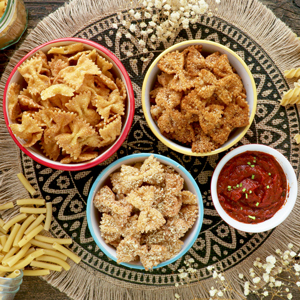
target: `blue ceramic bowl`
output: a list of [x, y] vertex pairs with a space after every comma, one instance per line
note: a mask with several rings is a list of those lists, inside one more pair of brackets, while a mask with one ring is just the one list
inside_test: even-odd
[[[88, 226], [94, 240], [103, 253], [105, 253], [111, 260], [117, 261], [116, 252], [115, 248], [105, 243], [101, 236], [99, 227], [100, 221], [100, 214], [96, 208], [94, 207], [93, 200], [98, 190], [104, 185], [110, 174], [120, 169], [121, 165], [125, 164], [128, 165], [132, 165], [138, 162], [142, 162], [150, 156], [153, 155], [152, 153], [140, 153], [127, 156], [119, 159], [110, 165], [104, 170], [101, 173], [96, 179], [89, 193], [87, 205], [87, 218]], [[184, 244], [180, 252], [172, 258], [154, 267], [157, 268], [165, 266], [174, 262], [184, 255], [192, 246], [198, 237], [203, 221], [204, 210], [201, 193], [197, 184], [189, 172], [177, 162], [165, 156], [154, 154], [154, 156], [164, 165], [172, 166], [184, 179], [184, 189], [189, 191], [196, 195], [198, 201], [199, 211], [198, 217], [192, 228], [191, 228], [181, 240], [185, 243]], [[140, 262], [132, 262], [130, 263], [122, 263], [120, 264], [130, 268], [143, 270], [144, 268]]]

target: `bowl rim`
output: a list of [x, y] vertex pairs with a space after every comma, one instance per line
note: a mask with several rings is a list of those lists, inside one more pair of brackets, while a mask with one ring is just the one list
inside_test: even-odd
[[[117, 160], [105, 168], [97, 177], [90, 189], [87, 202], [86, 212], [88, 227], [92, 236], [94, 241], [100, 249], [107, 256], [111, 259], [116, 262], [117, 259], [109, 252], [102, 248], [102, 246], [100, 242], [97, 238], [93, 227], [91, 223], [91, 212], [93, 205], [93, 201], [96, 190], [98, 184], [105, 176], [113, 168], [118, 164], [125, 163], [128, 159], [135, 158], [146, 158], [152, 155], [156, 158], [160, 160], [161, 163], [167, 162], [174, 167], [177, 168], [185, 174], [191, 183], [194, 187], [196, 191], [198, 202], [199, 211], [198, 216], [199, 224], [195, 232], [194, 236], [184, 251], [179, 253], [174, 257], [157, 265], [153, 269], [159, 268], [165, 266], [174, 262], [187, 253], [193, 245], [198, 237], [202, 227], [203, 223], [204, 213], [204, 209], [202, 197], [199, 187], [195, 180], [192, 176], [182, 165], [170, 158], [159, 154], [151, 153], [138, 153], [136, 154], [132, 154], [121, 158]], [[135, 269], [144, 270], [146, 269], [141, 265], [135, 265], [128, 263], [120, 263], [120, 265]]]
[[[212, 202], [220, 217], [228, 224], [238, 230], [251, 233], [258, 233], [270, 230], [281, 224], [286, 219], [293, 209], [297, 199], [297, 192], [298, 188], [297, 183], [297, 177], [291, 164], [285, 156], [277, 150], [269, 146], [260, 144], [247, 144], [238, 147], [227, 153], [219, 162], [214, 170], [211, 180], [211, 186], [210, 184]], [[227, 214], [220, 204], [216, 190], [216, 186], [220, 172], [226, 163], [232, 158], [247, 151], [253, 151], [262, 152], [273, 156], [281, 166], [286, 176], [289, 186], [289, 191], [282, 207], [269, 219], [263, 222], [253, 224], [249, 223], [245, 223], [238, 221]], [[288, 207], [283, 215], [279, 213], [283, 207]], [[287, 173], [291, 174], [293, 182], [289, 182]]]
[[[129, 133], [134, 117], [135, 105], [134, 92], [130, 78], [125, 68], [119, 59], [109, 50], [103, 46], [95, 42], [81, 38], [67, 37], [69, 38], [61, 38], [49, 41], [38, 46], [33, 49], [22, 58], [15, 66], [8, 77], [4, 90], [2, 108], [3, 106], [3, 113], [7, 129], [14, 141], [21, 150], [35, 161], [43, 165], [57, 170], [72, 171], [78, 171], [87, 169], [96, 166], [110, 157], [119, 149]], [[125, 82], [123, 83], [127, 86], [128, 94], [127, 96], [129, 104], [128, 111], [128, 117], [124, 125], [122, 135], [120, 135], [114, 144], [103, 154], [101, 154], [93, 160], [86, 163], [68, 164], [62, 164], [58, 162], [52, 163], [52, 161], [48, 158], [51, 162], [46, 161], [40, 158], [23, 146], [15, 136], [9, 126], [8, 113], [6, 109], [6, 100], [8, 89], [12, 78], [17, 71], [18, 67], [27, 59], [43, 47], [56, 43], [60, 43], [61, 42], [77, 42], [85, 44], [92, 47], [108, 56], [113, 62], [122, 74], [124, 77]]]
[[[193, 156], [208, 156], [217, 154], [226, 150], [233, 146], [241, 140], [244, 136], [250, 127], [254, 119], [257, 105], [257, 98], [256, 85], [252, 74], [249, 68], [244, 61], [239, 55], [229, 48], [221, 44], [212, 41], [199, 39], [194, 39], [180, 42], [164, 50], [152, 63], [146, 73], [143, 83], [141, 97], [143, 111], [148, 125], [156, 137], [164, 144], [170, 148], [182, 154]], [[150, 119], [151, 117], [146, 108], [146, 104], [145, 93], [150, 74], [161, 58], [161, 57], [170, 52], [175, 50], [179, 47], [184, 46], [195, 45], [200, 44], [213, 45], [220, 48], [224, 51], [228, 52], [236, 58], [241, 64], [246, 71], [250, 79], [253, 92], [253, 109], [250, 115], [249, 119], [249, 123], [243, 130], [232, 142], [225, 146], [209, 152], [203, 153], [198, 153], [182, 149], [175, 146], [176, 142], [170, 143], [168, 139], [159, 134], [152, 124]]]

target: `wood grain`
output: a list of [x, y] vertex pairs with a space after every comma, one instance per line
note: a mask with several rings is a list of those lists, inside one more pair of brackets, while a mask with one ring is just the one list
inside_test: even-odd
[[[0, 52], [0, 75], [2, 75], [6, 65], [13, 53], [23, 41], [26, 36], [36, 25], [36, 24], [46, 16], [69, 1], [61, 0], [46, 1], [24, 0], [25, 4], [28, 10], [29, 20], [27, 33], [23, 36], [20, 42], [6, 50]], [[71, 299], [63, 293], [54, 288], [45, 282], [43, 279], [35, 277], [26, 277], [20, 289], [15, 298], [15, 300], [68, 300]], [[268, 6], [273, 11], [275, 15], [283, 21], [300, 37], [300, 0], [261, 0], [261, 2]], [[293, 299], [300, 299], [300, 292], [295, 290]], [[250, 300], [259, 299], [254, 296], [247, 298]], [[141, 299], [133, 299], [136, 300], [143, 300]]]

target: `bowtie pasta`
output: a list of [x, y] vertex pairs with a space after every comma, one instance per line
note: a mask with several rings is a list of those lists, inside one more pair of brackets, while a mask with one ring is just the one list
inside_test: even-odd
[[38, 145], [43, 152], [48, 158], [67, 164], [87, 161], [95, 158], [118, 138], [121, 132], [125, 111], [126, 89], [123, 81], [115, 77], [112, 69], [113, 65], [101, 56], [95, 50], [86, 50], [82, 43], [75, 43], [67, 46], [51, 48], [46, 55], [42, 50], [21, 65], [18, 70], [26, 82], [25, 87], [13, 82], [9, 87], [8, 94], [8, 113], [12, 123], [10, 127], [13, 133], [24, 141], [22, 146], [29, 147]]

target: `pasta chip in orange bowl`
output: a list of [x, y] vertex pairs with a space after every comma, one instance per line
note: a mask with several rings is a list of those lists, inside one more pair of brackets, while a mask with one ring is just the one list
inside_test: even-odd
[[160, 141], [170, 148], [182, 154], [194, 156], [205, 156], [217, 154], [228, 149], [237, 143], [247, 132], [254, 118], [257, 102], [256, 88], [253, 76], [246, 64], [236, 53], [225, 46], [211, 41], [203, 40], [189, 40], [174, 45], [162, 52], [153, 62], [149, 68], [144, 79], [142, 91], [142, 102], [144, 114], [147, 122], [152, 131]]
[[133, 120], [135, 103], [132, 85], [127, 72], [116, 56], [104, 47], [94, 42], [78, 38], [65, 38], [51, 41], [35, 48], [20, 60], [11, 73], [7, 81], [4, 93], [3, 110], [7, 128], [13, 139], [22, 151], [39, 163], [55, 169], [71, 171], [88, 169], [102, 162], [115, 153], [122, 144], [127, 136]]

